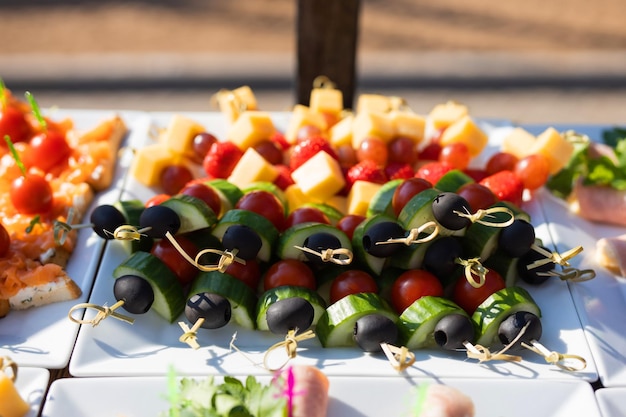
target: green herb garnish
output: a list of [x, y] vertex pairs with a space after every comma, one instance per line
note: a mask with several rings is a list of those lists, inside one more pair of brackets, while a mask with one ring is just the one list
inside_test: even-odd
[[4, 138], [5, 141], [12, 156], [15, 161], [21, 172], [24, 177], [27, 173], [27, 172], [26, 168], [22, 162], [16, 149], [13, 144], [9, 135], [5, 135]]
[[25, 96], [31, 107], [32, 112], [39, 123], [44, 133], [47, 129], [47, 123], [44, 118], [40, 109], [33, 95], [29, 91], [25, 92]]

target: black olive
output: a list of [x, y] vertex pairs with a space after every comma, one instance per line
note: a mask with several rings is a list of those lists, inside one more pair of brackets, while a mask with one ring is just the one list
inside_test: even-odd
[[397, 252], [400, 249], [405, 246], [403, 242], [394, 243], [376, 244], [379, 242], [384, 242], [390, 239], [406, 238], [406, 230], [395, 221], [382, 221], [371, 226], [365, 233], [362, 239], [363, 246], [367, 253], [376, 257], [383, 258], [391, 256]]
[[120, 277], [115, 280], [113, 290], [114, 295], [117, 301], [124, 301], [122, 308], [132, 314], [144, 314], [150, 309], [154, 301], [154, 292], [149, 282], [143, 278], [135, 275], [126, 275]]
[[114, 239], [113, 233], [118, 227], [125, 224], [126, 222], [125, 216], [115, 207], [111, 205], [105, 204], [95, 208], [91, 214], [90, 219], [94, 232], [104, 239]]
[[467, 217], [459, 215], [455, 212], [466, 214], [470, 214], [470, 204], [461, 196], [452, 192], [445, 192], [438, 195], [433, 201], [432, 208], [435, 219], [441, 226], [451, 230], [459, 230], [470, 225], [470, 221]]
[[436, 239], [429, 245], [424, 254], [423, 268], [440, 278], [446, 278], [453, 274], [458, 267], [456, 260], [463, 257], [463, 248], [458, 238], [451, 236], [444, 236]]
[[503, 345], [508, 345], [517, 337], [524, 326], [528, 325], [523, 334], [509, 349], [514, 350], [522, 348], [521, 343], [522, 342], [529, 344], [534, 340], [539, 340], [542, 334], [542, 325], [540, 319], [533, 313], [523, 311], [519, 311], [513, 314], [512, 314], [502, 321], [499, 327], [498, 334], [499, 339]]
[[168, 207], [160, 205], [155, 205], [145, 209], [140, 216], [139, 223], [140, 228], [150, 228], [143, 233], [154, 238], [164, 238], [167, 232], [169, 232], [173, 235], [175, 235], [181, 225], [181, 220], [177, 213], [172, 209]]
[[361, 349], [366, 352], [378, 352], [382, 350], [380, 344], [383, 343], [395, 344], [398, 338], [398, 329], [395, 323], [389, 317], [376, 313], [372, 313], [364, 316], [358, 319], [355, 324], [353, 332], [354, 340]]
[[306, 331], [312, 325], [314, 317], [314, 309], [310, 302], [301, 297], [290, 297], [288, 298], [280, 299], [269, 306], [266, 311], [266, 318], [269, 330], [275, 334], [285, 335], [289, 330], [297, 330], [300, 332]]
[[533, 225], [522, 219], [515, 219], [512, 224], [502, 229], [499, 235], [498, 247], [505, 251], [505, 253], [512, 257], [520, 257], [528, 252], [535, 241], [535, 230]]
[[[306, 238], [303, 243], [304, 247], [311, 249], [321, 254], [324, 250], [331, 249], [337, 249], [341, 248], [341, 242], [335, 235], [325, 232], [319, 232], [311, 235]], [[325, 263], [319, 256], [305, 251], [304, 254], [308, 261], [320, 265]]]
[[262, 246], [262, 241], [257, 232], [250, 227], [245, 225], [236, 224], [227, 228], [222, 238], [222, 243], [225, 249], [231, 251], [238, 248], [237, 257], [246, 260], [255, 259]]
[[463, 348], [465, 342], [473, 342], [475, 331], [473, 324], [470, 318], [466, 315], [453, 313], [445, 316], [439, 320], [434, 329], [434, 338], [436, 343], [442, 348], [448, 350], [454, 350]]
[[517, 263], [517, 271], [521, 279], [525, 282], [532, 285], [539, 285], [548, 280], [549, 276], [547, 275], [541, 275], [541, 273], [546, 273], [555, 269], [556, 264], [550, 261], [545, 264], [529, 269], [526, 267], [536, 261], [547, 259], [544, 255], [534, 250], [530, 250], [525, 254], [520, 257]]
[[217, 294], [204, 292], [191, 296], [187, 302], [184, 310], [186, 318], [192, 323], [196, 322], [201, 318], [205, 319], [201, 327], [207, 329], [216, 329], [224, 326], [230, 321], [232, 312], [230, 302], [225, 298]]

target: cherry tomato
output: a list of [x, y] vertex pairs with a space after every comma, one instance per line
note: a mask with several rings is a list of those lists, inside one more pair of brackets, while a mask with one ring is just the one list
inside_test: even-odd
[[167, 194], [177, 194], [187, 183], [193, 179], [193, 175], [189, 168], [183, 165], [168, 165], [161, 172], [160, 179], [162, 190]]
[[336, 226], [339, 230], [343, 231], [349, 239], [352, 239], [353, 233], [356, 228], [361, 222], [367, 218], [362, 215], [352, 214], [348, 214], [341, 218], [338, 222]]
[[454, 286], [452, 299], [456, 303], [470, 315], [475, 311], [478, 306], [492, 294], [497, 291], [505, 288], [505, 282], [499, 273], [492, 269], [491, 268], [485, 277], [485, 282], [480, 288], [475, 288], [469, 283], [464, 274], [459, 278]]
[[522, 180], [525, 189], [534, 190], [544, 185], [548, 179], [550, 172], [550, 166], [546, 157], [540, 154], [532, 154], [521, 159], [515, 164], [514, 173]]
[[356, 151], [356, 154], [358, 161], [370, 160], [381, 166], [385, 166], [388, 158], [388, 150], [386, 142], [379, 138], [375, 137], [369, 137], [362, 140]]
[[388, 148], [388, 160], [391, 162], [395, 162], [404, 163], [412, 165], [418, 160], [418, 152], [416, 144], [414, 140], [405, 136], [398, 136], [389, 142], [387, 146]]
[[331, 285], [329, 300], [331, 304], [350, 294], [365, 293], [378, 293], [378, 285], [372, 276], [368, 273], [364, 271], [351, 269], [341, 273], [334, 279]]
[[0, 224], [0, 257], [4, 257], [7, 253], [10, 247], [11, 240], [8, 232], [4, 226], [4, 225]]
[[[191, 282], [199, 272], [196, 266], [186, 260], [181, 253], [177, 250], [169, 239], [160, 239], [152, 246], [151, 253], [158, 258], [175, 274], [182, 285], [185, 285]], [[194, 259], [198, 251], [196, 245], [187, 238], [183, 236], [176, 236], [176, 241], [189, 256]]]
[[459, 142], [455, 142], [442, 147], [438, 160], [441, 162], [447, 163], [456, 169], [462, 170], [466, 168], [469, 164], [471, 157], [469, 149], [465, 143]]
[[516, 156], [510, 153], [506, 152], [495, 152], [489, 159], [486, 164], [485, 169], [488, 175], [491, 175], [501, 171], [506, 170], [513, 171], [518, 160]]
[[23, 163], [28, 167], [36, 167], [48, 173], [54, 167], [64, 163], [70, 155], [72, 151], [63, 134], [56, 131], [50, 130], [36, 135], [30, 141], [30, 145], [28, 149], [22, 157]]
[[238, 279], [247, 285], [256, 293], [260, 281], [261, 271], [259, 262], [255, 259], [248, 259], [245, 264], [238, 262], [232, 262], [224, 272]]
[[432, 188], [432, 184], [428, 181], [422, 178], [413, 177], [415, 178], [410, 178], [400, 183], [394, 192], [392, 199], [392, 207], [397, 217], [402, 209], [410, 199], [419, 193], [427, 189]]
[[146, 201], [145, 205], [144, 203], [145, 208], [160, 204], [171, 197], [169, 194], [160, 193], [162, 194], [157, 194]]
[[264, 291], [280, 286], [288, 285], [305, 287], [315, 291], [317, 287], [316, 279], [313, 272], [308, 265], [301, 261], [294, 259], [284, 259], [276, 262], [271, 265], [266, 272], [263, 278], [263, 283]]
[[391, 303], [395, 310], [400, 314], [416, 300], [424, 296], [443, 296], [443, 286], [437, 277], [433, 274], [425, 270], [419, 269], [412, 269], [404, 272], [393, 282], [391, 289]]
[[329, 218], [320, 209], [313, 207], [299, 207], [291, 212], [288, 216], [285, 222], [284, 227], [286, 229], [300, 223], [309, 222], [315, 222], [319, 223], [330, 224]]
[[205, 184], [196, 182], [197, 183], [192, 182], [182, 188], [180, 192], [181, 194], [193, 196], [205, 202], [216, 214], [220, 214], [222, 202], [220, 198], [216, 191], [210, 186]]
[[32, 129], [24, 113], [19, 110], [19, 109], [12, 106], [5, 106], [0, 112], [0, 146], [4, 146], [6, 149], [6, 143], [4, 139], [5, 135], [8, 135], [12, 142], [15, 143], [29, 140], [32, 133]]
[[285, 221], [284, 208], [282, 204], [275, 195], [268, 191], [262, 190], [254, 190], [243, 195], [236, 204], [236, 208], [252, 211], [263, 216], [271, 222], [279, 230], [283, 230], [283, 226]]
[[474, 213], [480, 209], [486, 209], [497, 202], [497, 198], [493, 192], [490, 189], [483, 185], [478, 183], [469, 183], [460, 187], [457, 194], [464, 198], [469, 203], [471, 212]]
[[53, 192], [51, 187], [47, 180], [40, 175], [28, 173], [24, 176], [20, 176], [12, 182], [10, 190], [10, 197], [13, 204], [20, 213], [27, 214], [43, 214], [49, 212], [53, 206]]
[[273, 165], [282, 164], [283, 162], [283, 153], [280, 147], [277, 143], [273, 141], [268, 139], [268, 140], [261, 141], [254, 145], [254, 149], [268, 162]]

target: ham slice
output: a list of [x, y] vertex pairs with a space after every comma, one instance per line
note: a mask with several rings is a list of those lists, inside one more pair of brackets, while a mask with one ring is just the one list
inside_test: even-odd
[[626, 191], [619, 191], [609, 187], [603, 186], [584, 186], [581, 181], [577, 181], [574, 188], [571, 198], [569, 202], [571, 211], [583, 218], [591, 221], [610, 224], [626, 226]]
[[294, 365], [284, 370], [283, 375], [286, 381], [287, 388], [291, 393], [291, 404], [290, 411], [287, 415], [290, 417], [326, 417], [329, 399], [329, 381], [325, 374], [316, 367], [305, 365]]
[[596, 261], [602, 266], [606, 268], [616, 275], [626, 277], [626, 234], [625, 234], [614, 237], [601, 238], [596, 245]]

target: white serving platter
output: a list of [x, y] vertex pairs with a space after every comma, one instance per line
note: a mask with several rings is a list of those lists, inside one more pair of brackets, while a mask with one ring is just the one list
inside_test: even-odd
[[[508, 380], [506, 389], [502, 389], [502, 381], [494, 379], [473, 379], [387, 378], [367, 379], [355, 377], [330, 376], [328, 417], [372, 417], [409, 415], [410, 405], [415, 401], [412, 395], [417, 385], [429, 383], [442, 383], [458, 389], [470, 397], [474, 403], [476, 415], [483, 417], [526, 417], [530, 415], [558, 417], [568, 417], [572, 415], [584, 415], [588, 417], [601, 417], [591, 386], [583, 381], [517, 380]], [[42, 417], [57, 417], [73, 415], [88, 415], [92, 417], [124, 416], [129, 417], [166, 415], [169, 405], [167, 401], [167, 377], [132, 377], [126, 378], [112, 377], [108, 378], [73, 378], [57, 380], [51, 386], [42, 413]], [[269, 376], [264, 376], [262, 381], [268, 381]]]
[[[626, 386], [626, 354], [624, 350], [626, 343], [626, 277], [616, 276], [598, 265], [595, 260], [595, 245], [599, 238], [610, 236], [616, 236], [626, 233], [626, 228], [589, 222], [569, 212], [563, 201], [549, 194], [548, 190], [543, 190], [541, 202], [549, 227], [549, 232], [558, 249], [564, 251], [570, 242], [576, 242], [585, 248], [583, 252], [573, 260], [572, 265], [581, 269], [593, 268], [597, 275], [593, 280], [568, 284], [595, 362], [598, 369], [599, 379], [605, 387]], [[576, 126], [555, 126], [560, 131], [571, 129], [589, 135], [591, 139], [600, 141], [601, 131], [612, 126], [586, 125]], [[543, 130], [544, 126], [529, 126], [528, 130], [532, 133]]]
[[[0, 355], [9, 356], [21, 366], [31, 366], [52, 369], [60, 369], [67, 366], [75, 341], [79, 326], [67, 318], [68, 311], [74, 304], [86, 301], [89, 296], [104, 247], [104, 241], [89, 229], [81, 229], [78, 234], [78, 238], [75, 249], [67, 265], [67, 271], [81, 289], [83, 294], [78, 299], [20, 311], [12, 311], [0, 322]], [[80, 130], [86, 130], [96, 126], [99, 122], [115, 114], [120, 114], [128, 126], [129, 134], [126, 139], [126, 144], [136, 136], [144, 138], [149, 124], [149, 119], [146, 114], [138, 112], [129, 112], [70, 110], [55, 109], [45, 112], [56, 121], [69, 116], [74, 122], [75, 127]], [[106, 191], [97, 194], [91, 207], [106, 203], [113, 203], [119, 199], [130, 160], [128, 157], [121, 157], [117, 167], [112, 187]]]
[[604, 388], [598, 389], [595, 393], [599, 408], [603, 417], [621, 417], [626, 415], [626, 387], [617, 387], [615, 388]]
[[31, 407], [24, 417], [35, 417], [39, 415], [46, 393], [50, 377], [50, 373], [49, 370], [41, 368], [32, 368], [22, 367], [18, 369], [18, 375], [15, 382], [15, 386], [22, 399]]
[[[138, 317], [133, 325], [114, 319], [106, 319], [97, 326], [82, 325], [70, 364], [70, 372], [75, 376], [139, 376], [164, 375], [171, 365], [185, 375], [218, 374], [261, 374], [267, 371], [260, 365], [267, 349], [281, 340], [276, 335], [255, 331], [248, 331], [231, 324], [221, 329], [198, 332], [199, 350], [193, 350], [178, 340], [183, 332], [177, 323], [169, 324], [151, 311]], [[579, 355], [587, 360], [587, 368], [579, 372], [567, 372], [545, 362], [544, 358], [529, 351], [520, 352], [524, 360], [518, 363], [492, 361], [479, 364], [476, 360], [468, 359], [465, 352], [424, 351], [415, 352], [417, 361], [405, 373], [411, 376], [428, 376], [476, 378], [509, 377], [538, 380], [552, 379], [597, 381], [597, 372], [566, 284], [556, 279], [541, 286], [528, 288], [542, 310], [543, 335], [540, 342], [550, 350]], [[316, 338], [299, 342], [297, 361], [317, 366], [330, 375], [395, 376], [399, 374], [383, 356], [366, 354], [355, 348], [323, 349]], [[112, 242], [107, 245], [90, 300], [92, 304], [112, 306], [115, 302], [112, 291], [112, 270], [127, 257], [121, 245]], [[225, 124], [221, 116], [213, 113], [185, 113], [219, 137], [224, 134]], [[531, 214], [537, 235], [550, 245], [550, 238], [542, 212], [536, 201], [530, 201], [525, 208]], [[128, 177], [123, 198], [138, 198], [144, 201], [156, 193]], [[483, 125], [490, 134], [489, 152], [497, 151], [499, 141], [509, 128], [499, 128]], [[164, 128], [172, 117], [172, 113], [153, 114], [155, 126]], [[271, 367], [284, 359], [282, 350], [272, 351]], [[288, 114], [277, 114], [275, 121], [278, 126], [285, 126]], [[238, 352], [229, 345], [235, 334]], [[86, 318], [94, 312], [88, 311]], [[146, 138], [146, 144], [153, 139]]]

